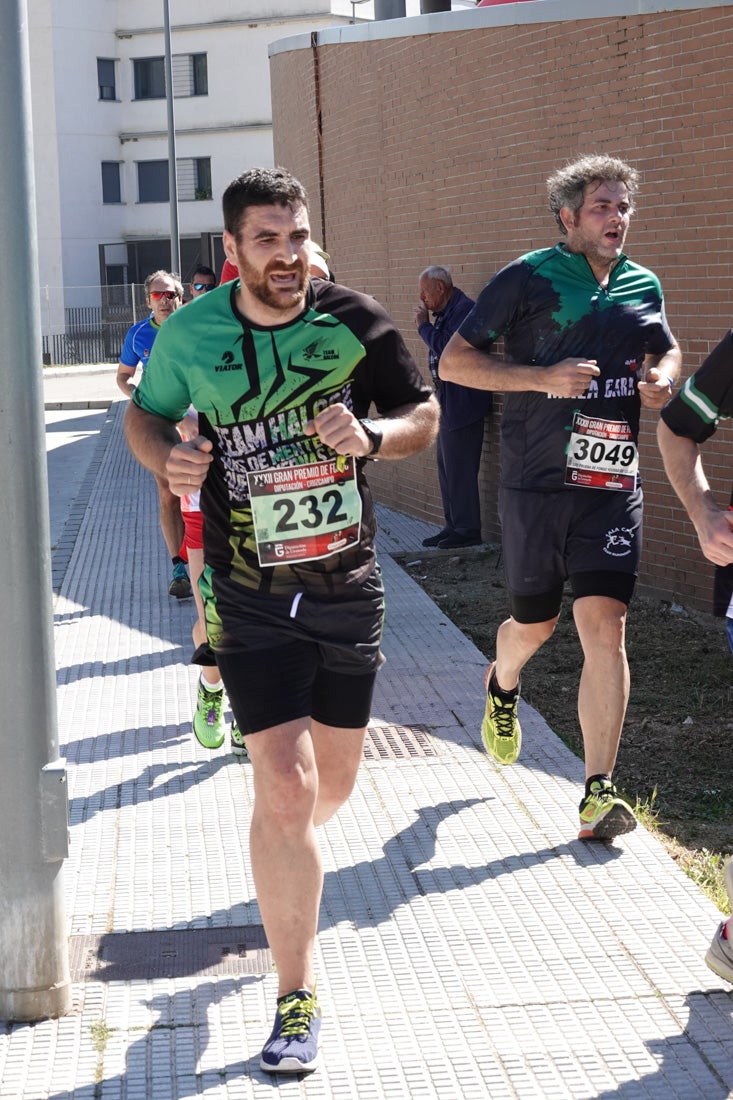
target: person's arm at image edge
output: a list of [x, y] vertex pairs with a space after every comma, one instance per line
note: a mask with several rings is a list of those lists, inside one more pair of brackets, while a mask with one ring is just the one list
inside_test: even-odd
[[698, 445], [694, 440], [675, 434], [661, 418], [657, 427], [657, 438], [667, 477], [695, 527], [703, 554], [714, 564], [721, 566], [733, 563], [733, 511], [721, 509], [715, 501], [704, 471]]

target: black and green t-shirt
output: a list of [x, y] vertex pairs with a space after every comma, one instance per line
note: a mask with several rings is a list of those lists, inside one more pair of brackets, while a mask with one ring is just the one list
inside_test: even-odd
[[635, 443], [638, 436], [640, 405], [637, 384], [646, 354], [663, 355], [675, 344], [664, 314], [662, 290], [655, 274], [622, 256], [612, 271], [607, 288], [600, 287], [585, 256], [571, 252], [562, 244], [524, 255], [504, 268], [487, 284], [458, 332], [471, 345], [486, 352], [502, 336], [507, 362], [550, 367], [568, 357], [595, 359], [601, 372], [581, 398], [561, 398], [533, 392], [505, 392], [502, 425], [502, 483], [505, 487], [539, 491], [563, 489], [566, 481], [566, 455], [576, 411], [605, 422], [625, 422]]
[[236, 309], [237, 282], [226, 284], [172, 314], [158, 336], [146, 371], [132, 398], [144, 410], [177, 423], [192, 404], [198, 412], [200, 433], [213, 442], [213, 461], [201, 493], [206, 563], [215, 572], [251, 589], [285, 593], [314, 590], [336, 595], [365, 580], [374, 569], [374, 511], [361, 460], [357, 463], [357, 485], [363, 508], [359, 542], [320, 560], [264, 567], [259, 562], [253, 530], [248, 473], [334, 460], [335, 454], [315, 436], [305, 435], [306, 423], [330, 403], [343, 402], [358, 417], [367, 416], [372, 402], [383, 416], [398, 407], [427, 400], [431, 393], [388, 315], [373, 298], [321, 280], [312, 280], [302, 316], [280, 326], [264, 328], [252, 324]]

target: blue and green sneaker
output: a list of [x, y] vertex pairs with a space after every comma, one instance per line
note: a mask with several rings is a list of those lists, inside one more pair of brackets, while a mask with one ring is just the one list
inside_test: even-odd
[[300, 989], [278, 998], [274, 1027], [262, 1051], [260, 1065], [265, 1072], [272, 1073], [295, 1074], [310, 1072], [316, 1069], [318, 1061], [318, 1039], [321, 1023], [321, 1011], [315, 994], [305, 989]]

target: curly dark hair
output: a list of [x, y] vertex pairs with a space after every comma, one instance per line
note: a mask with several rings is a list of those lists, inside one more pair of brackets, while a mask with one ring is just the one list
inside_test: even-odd
[[622, 182], [627, 188], [630, 206], [629, 212], [634, 213], [633, 202], [638, 189], [638, 171], [620, 159], [604, 154], [590, 154], [570, 163], [553, 173], [547, 180], [547, 187], [549, 206], [562, 233], [567, 233], [560, 216], [560, 210], [567, 207], [576, 215], [583, 203], [587, 185], [593, 182]]
[[307, 207], [308, 201], [306, 191], [300, 182], [282, 167], [274, 168], [257, 168], [244, 172], [229, 183], [222, 197], [223, 220], [226, 231], [237, 237], [245, 211], [249, 206], [280, 205], [285, 206], [302, 205]]

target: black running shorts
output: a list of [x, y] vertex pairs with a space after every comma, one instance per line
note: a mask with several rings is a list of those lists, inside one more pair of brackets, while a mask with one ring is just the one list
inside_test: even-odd
[[571, 489], [548, 493], [501, 488], [499, 498], [504, 566], [512, 613], [519, 622], [546, 622], [559, 612], [564, 582], [570, 578], [574, 596], [607, 596], [629, 604], [638, 571], [642, 537], [642, 492], [638, 489], [631, 494], [593, 489]]
[[[216, 647], [216, 658], [236, 720], [244, 735], [309, 716], [322, 724], [338, 728], [358, 729], [367, 726], [376, 673], [383, 660], [380, 648], [384, 610], [384, 595], [379, 571], [346, 599], [302, 594], [283, 596], [237, 592], [237, 640], [226, 633], [227, 611], [221, 620], [225, 630], [224, 645]], [[217, 611], [222, 611], [221, 599], [216, 600]], [[221, 595], [220, 585], [215, 581], [216, 592]]]

